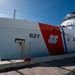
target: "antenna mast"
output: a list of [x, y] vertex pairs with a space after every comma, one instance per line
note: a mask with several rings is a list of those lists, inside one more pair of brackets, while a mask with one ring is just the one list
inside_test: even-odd
[[61, 22], [61, 0], [60, 1], [60, 24]]
[[13, 17], [15, 20], [16, 13], [16, 9], [14, 9], [14, 13]]

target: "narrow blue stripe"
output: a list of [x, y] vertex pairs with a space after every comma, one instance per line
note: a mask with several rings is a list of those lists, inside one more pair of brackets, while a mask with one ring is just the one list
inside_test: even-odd
[[65, 49], [65, 53], [69, 53], [67, 51], [67, 47], [66, 42], [64, 30], [65, 29], [61, 28], [62, 29], [62, 33], [64, 42]]

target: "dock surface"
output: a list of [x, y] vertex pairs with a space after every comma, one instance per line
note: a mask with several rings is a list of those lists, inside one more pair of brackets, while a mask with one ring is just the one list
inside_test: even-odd
[[[68, 75], [68, 73], [70, 73], [74, 68], [75, 70], [75, 57], [69, 57], [71, 58], [67, 58], [53, 61], [42, 63], [40, 63], [33, 65], [23, 67], [15, 68], [7, 69], [0, 72], [0, 75]], [[75, 75], [74, 73], [73, 75]]]

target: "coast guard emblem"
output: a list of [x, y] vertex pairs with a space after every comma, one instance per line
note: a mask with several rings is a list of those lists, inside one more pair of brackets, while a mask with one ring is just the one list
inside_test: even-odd
[[58, 36], [56, 35], [50, 35], [49, 40], [48, 38], [48, 43], [52, 44], [56, 44], [58, 40]]

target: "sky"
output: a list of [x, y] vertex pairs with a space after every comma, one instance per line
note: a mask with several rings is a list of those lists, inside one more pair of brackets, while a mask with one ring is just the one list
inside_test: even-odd
[[0, 0], [0, 17], [7, 18], [13, 18], [14, 10], [15, 8], [16, 10], [15, 18], [17, 19], [26, 20], [27, 20], [35, 22], [38, 22], [47, 24], [56, 25], [60, 25], [60, 24], [66, 15], [71, 12], [75, 11], [74, 9], [75, 5], [75, 0]]

